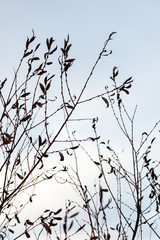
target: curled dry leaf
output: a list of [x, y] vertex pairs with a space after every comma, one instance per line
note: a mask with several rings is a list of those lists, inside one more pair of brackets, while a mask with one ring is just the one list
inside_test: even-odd
[[105, 103], [107, 108], [109, 107], [109, 101], [104, 97], [102, 97], [102, 98]]
[[60, 151], [59, 153], [60, 157], [60, 161], [64, 161], [64, 156]]

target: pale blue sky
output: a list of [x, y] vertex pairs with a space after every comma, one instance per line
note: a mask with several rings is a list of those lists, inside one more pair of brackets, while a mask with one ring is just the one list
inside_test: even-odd
[[[113, 51], [113, 55], [102, 63], [99, 72], [104, 77], [103, 73], [109, 76], [114, 65], [118, 66], [120, 70], [122, 79], [131, 75], [135, 78], [135, 88], [137, 101], [142, 101], [143, 106], [146, 102], [149, 104], [147, 97], [154, 102], [159, 101], [157, 90], [159, 85], [160, 44], [160, 31], [159, 27], [160, 19], [160, 1], [156, 0], [92, 0], [83, 0], [79, 1], [75, 0], [57, 0], [59, 1], [51, 0], [0, 0], [0, 29], [1, 33], [0, 44], [0, 74], [4, 76], [8, 75], [17, 65], [19, 59], [22, 54], [24, 44], [27, 36], [31, 36], [31, 29], [33, 28], [37, 37], [38, 41], [43, 42], [47, 37], [54, 36], [59, 47], [62, 46], [64, 37], [69, 33], [71, 41], [73, 45], [72, 52], [73, 56], [77, 59], [75, 66], [79, 71], [79, 79], [87, 76], [89, 70], [109, 33], [113, 31], [117, 31], [113, 41], [109, 46]], [[143, 88], [145, 89], [143, 93], [144, 98], [141, 93]]]

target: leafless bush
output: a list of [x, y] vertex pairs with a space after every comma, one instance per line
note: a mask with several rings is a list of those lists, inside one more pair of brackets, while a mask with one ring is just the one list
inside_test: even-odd
[[[123, 98], [123, 93], [128, 95], [133, 81], [131, 77], [118, 86], [116, 80], [119, 75], [118, 67], [114, 67], [111, 79], [112, 85], [111, 90], [107, 85], [104, 92], [82, 100], [84, 93], [101, 58], [108, 56], [112, 53], [106, 49], [115, 32], [111, 33], [105, 42], [104, 46], [91, 70], [89, 75], [77, 96], [71, 91], [69, 79], [69, 72], [76, 58], [69, 58], [71, 45], [69, 41], [69, 34], [64, 41], [64, 46], [60, 49], [55, 45], [55, 40], [51, 37], [46, 40], [46, 51], [41, 59], [39, 54], [40, 44], [36, 42], [34, 31], [32, 37], [27, 39], [24, 52], [12, 81], [6, 78], [1, 82], [0, 89], [1, 110], [0, 131], [1, 156], [0, 175], [0, 239], [17, 239], [26, 238], [43, 239], [45, 233], [46, 239], [74, 239], [79, 233], [83, 233], [84, 238], [92, 240], [99, 239], [144, 239], [146, 231], [150, 239], [154, 236], [160, 239], [160, 233], [158, 229], [159, 221], [160, 190], [159, 179], [159, 161], [152, 159], [152, 147], [157, 138], [151, 136], [159, 123], [158, 121], [149, 133], [143, 132], [138, 147], [134, 137], [135, 132], [134, 125], [137, 106], [132, 116], [127, 112]], [[28, 216], [26, 220], [22, 222], [19, 215], [25, 210], [26, 205], [36, 201], [35, 192], [36, 185], [54, 178], [65, 179], [80, 195], [79, 202], [75, 202], [70, 199], [66, 203], [66, 209], [47, 209], [41, 213], [37, 219], [32, 219]], [[74, 112], [82, 104], [90, 103], [99, 98], [103, 101], [107, 109], [111, 109], [123, 136], [127, 139], [128, 143], [123, 152], [127, 150], [127, 160], [129, 164], [125, 162], [123, 153], [119, 154], [109, 140], [104, 142], [98, 134], [97, 127], [98, 117], [88, 118], [82, 113], [82, 118], [71, 118]], [[96, 182], [92, 187], [82, 180], [82, 176], [80, 172], [79, 149], [83, 152], [96, 169], [97, 173], [95, 176]], [[78, 139], [75, 132], [71, 133], [68, 124], [75, 122], [79, 123], [87, 120], [91, 121], [91, 127], [94, 135]], [[51, 66], [55, 65], [52, 57], [60, 50], [58, 64], [60, 68], [60, 78], [54, 72], [50, 74]], [[88, 151], [85, 145], [90, 141], [96, 150], [97, 156]], [[64, 164], [66, 157], [75, 159], [75, 164], [71, 166]], [[16, 229], [21, 224], [21, 232], [17, 234]], [[27, 197], [21, 198], [25, 192]], [[55, 79], [58, 79], [58, 87]], [[59, 159], [59, 165], [55, 160]]]
[[[114, 33], [110, 34], [87, 79], [78, 96], [74, 96], [70, 90], [68, 78], [68, 71], [71, 67], [75, 59], [69, 57], [69, 52], [72, 45], [69, 43], [69, 35], [64, 42], [64, 46], [60, 49], [61, 54], [58, 60], [60, 68], [60, 88], [55, 87], [54, 80], [56, 78], [55, 73], [49, 73], [50, 66], [53, 65], [53, 57], [58, 48], [55, 44], [55, 40], [52, 37], [46, 40], [46, 45], [47, 49], [42, 58], [40, 58], [38, 52], [40, 48], [40, 43], [36, 43], [36, 38], [33, 30], [32, 38], [27, 38], [25, 49], [12, 81], [6, 78], [1, 82], [0, 89], [1, 111], [0, 127], [1, 145], [0, 149], [1, 153], [0, 180], [1, 178], [0, 193], [0, 238], [17, 239], [23, 236], [29, 238], [31, 233], [39, 226], [42, 228], [36, 238], [39, 239], [42, 231], [46, 230], [46, 234], [50, 236], [52, 232], [52, 227], [55, 227], [62, 219], [59, 215], [62, 209], [54, 210], [48, 210], [40, 214], [39, 218], [32, 221], [28, 218], [24, 223], [24, 230], [17, 236], [15, 236], [15, 230], [17, 225], [22, 224], [19, 215], [24, 210], [25, 206], [33, 201], [35, 186], [43, 181], [47, 181], [52, 178], [58, 173], [68, 171], [65, 167], [58, 168], [56, 164], [50, 163], [50, 156], [53, 155], [61, 161], [65, 160], [63, 151], [75, 150], [78, 146], [68, 145], [73, 143], [72, 139], [63, 139], [63, 149], [58, 149], [56, 143], [59, 137], [63, 135], [63, 130], [78, 105], [91, 100], [87, 99], [81, 102], [81, 98], [92, 75], [98, 63], [103, 55], [108, 55], [112, 52], [107, 52], [106, 48]], [[67, 223], [68, 213], [72, 211], [71, 202], [66, 208], [64, 223], [64, 231], [65, 239], [67, 239]], [[20, 197], [26, 192], [29, 196], [24, 199]], [[79, 232], [83, 226], [79, 226], [75, 233]], [[104, 93], [92, 98], [96, 98], [107, 93]], [[88, 137], [87, 141], [94, 140]], [[20, 204], [16, 200], [21, 199]], [[75, 213], [69, 218], [73, 218]], [[69, 227], [71, 230], [72, 224]]]
[[97, 156], [88, 153], [83, 145], [77, 141], [79, 145], [89, 158], [92, 163], [98, 170], [97, 180], [94, 189], [86, 185], [82, 180], [78, 166], [79, 162], [78, 157], [75, 152], [77, 168], [68, 174], [69, 180], [79, 194], [83, 204], [76, 203], [80, 209], [86, 213], [85, 222], [87, 229], [88, 239], [126, 239], [160, 239], [159, 222], [160, 190], [159, 176], [160, 162], [152, 153], [153, 146], [157, 138], [152, 136], [158, 125], [159, 120], [149, 132], [142, 132], [141, 139], [135, 139], [136, 131], [134, 125], [137, 105], [131, 116], [127, 111], [123, 98], [124, 93], [128, 95], [133, 81], [131, 77], [124, 81], [122, 87], [117, 87], [117, 80], [119, 73], [118, 68], [114, 66], [111, 80], [115, 91], [110, 93], [108, 85], [106, 89], [108, 97], [102, 97], [108, 111], [109, 106], [112, 109], [113, 115], [122, 133], [119, 141], [120, 147], [124, 137], [127, 143], [120, 152], [114, 147], [112, 147], [112, 140], [103, 141], [99, 136], [97, 130], [97, 126], [98, 118], [93, 119], [92, 127], [95, 134], [95, 140], [97, 148]]

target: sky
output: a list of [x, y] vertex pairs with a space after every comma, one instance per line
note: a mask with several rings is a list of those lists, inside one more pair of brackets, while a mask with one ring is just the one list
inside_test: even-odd
[[[89, 85], [86, 94], [93, 96], [96, 92], [100, 93], [104, 91], [104, 86], [109, 85], [113, 67], [117, 66], [119, 70], [119, 77], [121, 82], [131, 76], [134, 80], [133, 87], [130, 94], [126, 99], [126, 105], [132, 113], [135, 105], [138, 105], [136, 120], [136, 126], [139, 132], [150, 130], [155, 123], [160, 119], [159, 107], [160, 95], [159, 96], [160, 82], [159, 66], [160, 64], [160, 30], [159, 26], [160, 20], [160, 0], [73, 0], [26, 0], [0, 0], [0, 80], [6, 77], [11, 78], [23, 52], [27, 36], [31, 36], [33, 28], [38, 41], [44, 43], [47, 37], [54, 37], [59, 48], [63, 46], [63, 39], [69, 34], [72, 45], [71, 54], [76, 60], [74, 64], [70, 79], [71, 85], [73, 85], [75, 93], [78, 93], [78, 91], [87, 77], [105, 41], [111, 32], [118, 32], [113, 36], [113, 40], [109, 43], [108, 50], [112, 49], [113, 53], [108, 57], [104, 58], [98, 66], [92, 81]], [[106, 126], [106, 131], [98, 127], [104, 138], [107, 131], [109, 139], [112, 135], [116, 138], [117, 133], [112, 126], [112, 120], [107, 115], [103, 101], [99, 101], [92, 107], [87, 109], [88, 114], [101, 116], [99, 125]], [[107, 117], [109, 122], [106, 124]]]
[[112, 56], [107, 59], [97, 71], [103, 79], [96, 81], [97, 84], [104, 81], [104, 76], [110, 76], [113, 66], [118, 66], [122, 78], [132, 76], [135, 80], [133, 98], [139, 106], [140, 110], [143, 108], [143, 112], [148, 116], [148, 110], [153, 111], [153, 115], [157, 118], [159, 117], [158, 113], [153, 106], [159, 99], [159, 95], [158, 91], [159, 87], [159, 61], [160, 49], [159, 45], [160, 37], [160, 32], [158, 26], [160, 18], [159, 9], [160, 11], [160, 2], [157, 0], [125, 1], [127, 0], [115, 1], [102, 0], [98, 1], [94, 0], [80, 1], [69, 0], [69, 1], [36, 0], [32, 1], [17, 0], [13, 1], [9, 0], [6, 1], [0, 0], [0, 28], [1, 32], [0, 47], [1, 56], [0, 63], [0, 76], [4, 77], [10, 73], [11, 74], [16, 67], [21, 56], [25, 42], [27, 36], [31, 36], [33, 28], [38, 40], [43, 43], [47, 37], [53, 36], [56, 40], [57, 44], [60, 48], [63, 44], [63, 40], [69, 32], [71, 41], [73, 45], [72, 50], [72, 55], [76, 58], [75, 69], [79, 69], [78, 79], [76, 82], [82, 81], [87, 75], [97, 56], [109, 34], [114, 31], [118, 32], [109, 46], [113, 51]]

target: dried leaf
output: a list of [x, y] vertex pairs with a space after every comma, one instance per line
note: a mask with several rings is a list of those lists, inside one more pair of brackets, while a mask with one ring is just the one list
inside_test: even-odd
[[34, 35], [30, 38], [29, 43], [30, 43], [34, 41], [36, 37]]
[[30, 236], [27, 230], [24, 231], [26, 232], [24, 232], [27, 238], [30, 238]]
[[42, 139], [40, 135], [39, 136], [38, 138], [39, 142], [39, 148], [42, 144]]
[[51, 228], [50, 227], [47, 223], [43, 222], [42, 224], [45, 229], [47, 232], [47, 233], [52, 234]]
[[37, 105], [41, 108], [43, 105], [41, 102], [36, 102]]
[[75, 213], [68, 218], [71, 218], [76, 217], [79, 213], [80, 212], [77, 212]]
[[31, 92], [28, 92], [23, 94], [19, 97], [25, 97], [31, 94], [29, 93]]
[[4, 86], [4, 85], [7, 80], [7, 78], [5, 78], [5, 80], [1, 83], [0, 87], [0, 91]]
[[64, 161], [64, 156], [60, 151], [59, 153], [60, 157], [60, 161]]
[[49, 223], [50, 226], [56, 226], [58, 224], [53, 222], [55, 220], [51, 219]]
[[46, 75], [44, 79], [44, 84], [46, 85], [48, 81], [48, 79]]
[[11, 139], [7, 138], [3, 136], [2, 135], [2, 139], [3, 145], [7, 145], [7, 144], [11, 143]]
[[21, 120], [21, 122], [24, 122], [31, 118], [31, 115], [30, 115], [23, 117]]
[[155, 137], [151, 140], [151, 144], [154, 142], [156, 138]]
[[111, 37], [118, 32], [112, 32], [109, 36], [110, 41], [112, 38]]
[[80, 146], [78, 145], [76, 146], [74, 146], [70, 148], [70, 149], [74, 150], [78, 148]]
[[142, 135], [144, 135], [148, 136], [147, 132], [143, 132]]
[[45, 93], [46, 95], [46, 91], [43, 85], [40, 83], [40, 87], [44, 95]]
[[74, 222], [72, 221], [74, 220], [72, 220], [68, 228], [68, 232], [72, 227]]
[[86, 224], [83, 225], [79, 227], [81, 228], [78, 228], [78, 231], [77, 229], [76, 233], [80, 231], [84, 228]]
[[61, 208], [55, 212], [54, 213], [55, 215], [59, 214], [62, 210], [62, 208]]
[[66, 63], [68, 64], [64, 64], [64, 71], [67, 72], [67, 70], [73, 65], [70, 63]]
[[50, 45], [53, 45], [51, 44], [55, 41], [52, 36], [50, 39]]
[[53, 62], [48, 62], [45, 64], [49, 65], [53, 64]]
[[[48, 158], [48, 154], [47, 153], [43, 153], [43, 155], [41, 155], [45, 158]], [[44, 139], [44, 141], [45, 141], [45, 140]]]
[[46, 44], [49, 51], [51, 46], [49, 39], [47, 37], [46, 42]]
[[123, 91], [127, 94], [129, 94], [129, 91], [125, 88], [123, 87], [119, 90], [122, 91]]
[[132, 87], [132, 85], [130, 84], [127, 86], [124, 87], [127, 88], [127, 89]]
[[18, 178], [22, 179], [25, 178], [18, 173], [15, 174], [19, 177]]
[[88, 138], [93, 141], [100, 139], [100, 135], [99, 137], [94, 137], [96, 138], [90, 137]]
[[71, 44], [70, 43], [67, 47], [66, 51], [68, 52], [69, 51], [71, 46], [73, 45]]
[[31, 53], [32, 55], [33, 50], [29, 51], [31, 52], [26, 52], [23, 57], [24, 58], [30, 55]]
[[56, 75], [54, 73], [52, 76], [47, 79], [50, 80]]
[[[37, 75], [41, 75], [47, 72], [47, 71], [39, 69], [40, 70], [42, 71], [37, 74]], [[35, 71], [37, 71], [36, 69]]]
[[29, 43], [29, 38], [27, 38], [26, 45], [26, 49], [28, 49]]
[[74, 107], [68, 104], [67, 107], [67, 108], [71, 109], [75, 108]]
[[[46, 213], [51, 212], [49, 211], [51, 210], [47, 209], [43, 212]], [[42, 221], [43, 221], [43, 220], [42, 219]]]
[[61, 50], [64, 56], [66, 54], [66, 50], [62, 48], [61, 49]]
[[107, 240], [110, 240], [111, 236], [108, 232], [107, 236]]
[[49, 55], [50, 53], [50, 55], [54, 53], [57, 49], [57, 45], [52, 51], [50, 51]]
[[43, 62], [42, 65], [41, 63], [37, 69], [36, 68], [34, 72], [38, 72], [39, 71], [43, 69], [41, 69], [43, 65]]
[[109, 102], [106, 98], [102, 97], [102, 98], [105, 103], [107, 108], [109, 107]]
[[31, 60], [31, 62], [38, 60], [40, 60], [40, 58], [38, 57], [33, 57]]
[[41, 43], [37, 44], [37, 45], [34, 51], [37, 51], [38, 47], [39, 49], [40, 44]]
[[114, 77], [115, 79], [116, 75], [117, 77], [119, 72], [117, 67], [114, 67], [113, 70], [113, 79]]
[[100, 163], [95, 161], [93, 162], [97, 165], [100, 165]]
[[65, 234], [67, 233], [66, 224], [65, 222], [63, 225], [63, 230]]
[[11, 232], [13, 235], [14, 231], [13, 230], [8, 228], [9, 232]]
[[69, 59], [67, 60], [66, 61], [66, 62], [71, 63], [76, 59]]
[[123, 85], [128, 84], [133, 82], [133, 81], [132, 77], [130, 77], [126, 80], [125, 81], [123, 84]]
[[102, 189], [103, 192], [108, 192], [108, 189]]
[[39, 169], [42, 169], [44, 165], [42, 159], [38, 157], [39, 161], [41, 163], [41, 167], [40, 165]]
[[98, 177], [99, 178], [101, 178], [103, 174], [102, 175], [102, 171]]
[[46, 87], [46, 91], [48, 91], [51, 85], [51, 80]]
[[69, 33], [67, 36], [67, 44], [69, 41]]
[[20, 225], [20, 221], [19, 218], [17, 214], [15, 214], [15, 218]]
[[63, 219], [60, 217], [54, 217], [55, 220], [60, 221]]
[[31, 222], [28, 218], [25, 223], [31, 226], [35, 224], [32, 222]]

